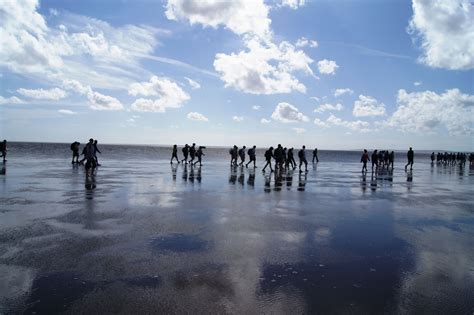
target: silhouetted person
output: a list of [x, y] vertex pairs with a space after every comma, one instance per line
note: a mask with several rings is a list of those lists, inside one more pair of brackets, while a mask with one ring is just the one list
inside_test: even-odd
[[180, 162], [184, 162], [186, 164], [187, 162], [189, 150], [189, 148], [188, 144], [184, 144], [186, 145], [182, 148], [183, 157], [184, 157], [182, 161]]
[[290, 148], [287, 153], [287, 165], [289, 166], [291, 164], [293, 169], [297, 168], [296, 167], [296, 162], [294, 158], [293, 148]]
[[266, 167], [269, 166], [272, 173], [273, 171], [271, 164], [273, 156], [273, 147], [271, 147], [265, 152], [264, 156], [265, 156], [266, 163], [263, 169], [262, 168], [262, 172], [265, 172]]
[[278, 144], [277, 148], [275, 149], [273, 155], [274, 153], [275, 165], [275, 169], [277, 169], [281, 167], [283, 159], [283, 149], [281, 145], [282, 144]]
[[285, 147], [283, 148], [282, 161], [281, 166], [286, 169], [287, 167], [287, 148]]
[[241, 149], [238, 150], [238, 154], [241, 160], [241, 163], [240, 161], [239, 166], [243, 166], [243, 165], [245, 161], [246, 150], [245, 152], [246, 147], [245, 144]]
[[6, 161], [7, 149], [7, 140], [3, 140], [2, 144], [1, 142], [0, 144], [0, 148], [2, 155], [4, 164], [7, 160]]
[[305, 168], [305, 172], [308, 172], [307, 167], [308, 161], [307, 163], [305, 147], [303, 144], [301, 151], [300, 149], [298, 153], [299, 161], [299, 170], [300, 174], [302, 171], [301, 167], [304, 162]]
[[435, 154], [436, 153], [432, 152], [431, 157], [431, 163], [433, 166], [435, 159]]
[[238, 148], [235, 144], [229, 151], [230, 157], [231, 155], [230, 165], [237, 165], [238, 153]]
[[253, 162], [254, 166], [255, 169], [256, 167], [256, 147], [255, 144], [252, 148], [247, 151], [247, 152], [249, 156], [249, 161], [246, 165], [247, 168], [249, 164]]
[[316, 158], [316, 162], [318, 163], [319, 161], [317, 153], [318, 153], [318, 149], [316, 147], [313, 151], [313, 155], [312, 162], [313, 164]]
[[[79, 163], [79, 157], [80, 143], [76, 141], [75, 141], [71, 144], [70, 149], [71, 149], [73, 153], [72, 157], [72, 161], [71, 164], [78, 163]], [[76, 162], [75, 160], [76, 158]]]
[[408, 165], [410, 165], [410, 170], [412, 170], [414, 159], [414, 150], [413, 152], [412, 147], [410, 147], [408, 153], [407, 151], [407, 156], [408, 162], [405, 166], [405, 172], [407, 169]]
[[203, 148], [205, 147], [199, 146], [197, 152], [196, 150], [197, 161], [192, 165], [196, 165], [198, 162], [201, 167], [202, 165], [202, 156], [206, 156], [205, 155], [203, 152]]
[[173, 159], [177, 159], [176, 160], [179, 165], [179, 160], [177, 154], [178, 148], [177, 150], [177, 145], [175, 145], [177, 144], [173, 145], [172, 154], [171, 161], [170, 159], [170, 164], [173, 164]]
[[374, 167], [375, 165], [375, 170], [377, 173], [378, 167], [378, 155], [377, 150], [374, 150], [371, 157], [372, 159], [372, 174], [374, 171]]
[[101, 164], [99, 164], [97, 156], [97, 151], [100, 155], [101, 153], [102, 152], [98, 149], [97, 145], [98, 141], [96, 139], [94, 142], [94, 156], [96, 164], [96, 166], [101, 166]]
[[86, 169], [86, 176], [88, 176], [90, 170], [90, 175], [92, 175], [96, 166], [95, 153], [94, 140], [90, 139], [86, 146], [85, 146], [83, 151], [84, 157], [86, 160], [85, 171]]
[[389, 157], [389, 159], [388, 168], [392, 170], [393, 172], [394, 164], [394, 155], [395, 157], [394, 151], [391, 151]]
[[361, 161], [359, 162], [363, 163], [362, 172], [364, 172], [364, 168], [366, 173], [367, 171], [367, 162], [371, 160], [370, 159], [366, 149], [364, 149], [364, 151], [361, 157]]
[[189, 163], [192, 164], [193, 164], [196, 154], [196, 145], [197, 144], [193, 143], [189, 150], [190, 159]]

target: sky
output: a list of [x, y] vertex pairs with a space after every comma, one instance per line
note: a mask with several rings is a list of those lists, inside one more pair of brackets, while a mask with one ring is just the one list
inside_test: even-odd
[[401, 149], [474, 151], [474, 4], [469, 0], [305, 0], [235, 0], [231, 1], [197, 0], [74, 1], [0, 0], [0, 138], [15, 141], [61, 142], [84, 141], [92, 137], [103, 143], [138, 144], [180, 144], [194, 142], [205, 145], [229, 146], [233, 144], [267, 146], [279, 143], [297, 147], [303, 144], [322, 149]]

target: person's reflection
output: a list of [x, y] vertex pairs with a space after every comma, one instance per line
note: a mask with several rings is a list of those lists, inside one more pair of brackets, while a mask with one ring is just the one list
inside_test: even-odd
[[187, 164], [184, 164], [183, 175], [182, 173], [182, 178], [185, 182], [186, 180], [187, 182], [188, 176]]
[[406, 173], [407, 177], [407, 189], [410, 190], [411, 190], [413, 181], [413, 175], [412, 171], [409, 171]]
[[241, 167], [240, 172], [238, 179], [238, 183], [242, 185], [243, 186], [244, 186], [245, 180], [245, 176], [243, 168], [242, 169]]
[[3, 163], [0, 173], [0, 175], [6, 175], [6, 163]]
[[247, 185], [250, 185], [248, 186], [254, 187], [255, 183], [255, 173], [254, 171], [250, 171], [249, 176], [247, 181]]
[[286, 176], [286, 182], [287, 190], [290, 190], [292, 186], [293, 180], [293, 176], [294, 172], [293, 170], [289, 170]]
[[189, 176], [188, 178], [191, 183], [194, 183], [195, 176], [194, 171], [194, 167], [191, 166], [190, 169]]
[[89, 175], [87, 171], [86, 173], [85, 180], [86, 198], [87, 199], [93, 199], [93, 194], [96, 187], [95, 175], [92, 171]]
[[230, 168], [229, 183], [231, 184], [235, 184], [237, 180], [236, 168], [237, 167], [233, 166]]
[[376, 175], [375, 177], [373, 173], [372, 172], [371, 179], [371, 185], [370, 183], [371, 189], [372, 191], [376, 191], [377, 189], [377, 180]]
[[270, 193], [271, 191], [271, 175], [264, 175], [264, 190], [266, 193]]
[[365, 192], [367, 188], [366, 175], [367, 174], [363, 172], [362, 174], [361, 181], [361, 188], [363, 192]]
[[296, 190], [301, 191], [305, 191], [305, 189], [307, 178], [307, 173], [300, 173], [299, 176], [298, 189]]
[[283, 176], [281, 168], [280, 168], [275, 171], [275, 177], [274, 190], [277, 191], [281, 191], [281, 189], [283, 185]]
[[201, 167], [199, 166], [197, 170], [196, 179], [198, 182], [199, 183], [201, 183], [202, 178], [201, 173]]
[[172, 175], [173, 181], [176, 181], [177, 175], [177, 165], [173, 164], [170, 164], [171, 166]]

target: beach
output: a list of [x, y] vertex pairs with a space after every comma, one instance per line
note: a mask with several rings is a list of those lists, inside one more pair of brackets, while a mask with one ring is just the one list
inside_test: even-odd
[[415, 147], [415, 164], [412, 172], [404, 172], [405, 152], [396, 152], [394, 174], [386, 173], [361, 174], [360, 151], [320, 151], [320, 163], [309, 163], [307, 174], [294, 171], [274, 174], [262, 173], [263, 155], [258, 150], [256, 168], [229, 167], [228, 148], [206, 148], [202, 168], [170, 164], [171, 149], [151, 146], [101, 146], [100, 165], [93, 178], [86, 178], [83, 166], [71, 165], [69, 144], [38, 144], [12, 143], [0, 180], [0, 313], [231, 313], [235, 314], [288, 313], [451, 313], [466, 314], [474, 312], [474, 212], [473, 201], [474, 167], [431, 165], [428, 153], [418, 154]]

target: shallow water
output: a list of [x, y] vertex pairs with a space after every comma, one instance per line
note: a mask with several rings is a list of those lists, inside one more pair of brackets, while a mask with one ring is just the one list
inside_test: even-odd
[[394, 173], [364, 176], [360, 172], [360, 152], [320, 151], [320, 164], [310, 165], [308, 173], [261, 174], [261, 153], [257, 170], [228, 167], [227, 149], [208, 148], [202, 169], [168, 164], [169, 150], [156, 147], [102, 146], [101, 165], [93, 179], [86, 179], [83, 168], [70, 165], [69, 145], [59, 144], [32, 145], [11, 143], [4, 175], [0, 175], [0, 313], [114, 312], [139, 313], [375, 313], [472, 313], [474, 309], [474, 218], [473, 198], [474, 169], [430, 165], [427, 154], [416, 154], [413, 173], [403, 171], [404, 153], [397, 154]]

